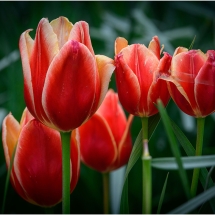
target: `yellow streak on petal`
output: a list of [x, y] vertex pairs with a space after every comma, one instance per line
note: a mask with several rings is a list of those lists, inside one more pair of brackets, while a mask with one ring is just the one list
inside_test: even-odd
[[125, 38], [119, 37], [115, 40], [115, 53], [116, 55], [124, 48], [128, 46], [128, 42]]

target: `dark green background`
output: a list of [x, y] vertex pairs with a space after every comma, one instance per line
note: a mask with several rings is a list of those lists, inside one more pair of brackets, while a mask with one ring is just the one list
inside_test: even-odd
[[[215, 2], [209, 2], [126, 2], [73, 2], [0, 2], [0, 68], [4, 58], [9, 61], [8, 65], [0, 70], [0, 123], [2, 123], [2, 117], [11, 112], [17, 120], [20, 120], [21, 114], [25, 107], [23, 92], [23, 80], [21, 63], [18, 50], [18, 43], [21, 33], [30, 28], [35, 30], [30, 34], [33, 38], [38, 23], [42, 17], [46, 17], [50, 21], [60, 16], [65, 16], [73, 23], [83, 19], [89, 23], [92, 42], [96, 54], [103, 54], [113, 58], [114, 56], [114, 42], [116, 37], [121, 36], [126, 38], [130, 44], [135, 43], [143, 43], [147, 46], [152, 37], [156, 34], [160, 39], [160, 43], [165, 45], [165, 50], [172, 55], [175, 49], [179, 46], [189, 47], [194, 37], [197, 36], [192, 49], [200, 49], [204, 52], [210, 49], [215, 49]], [[81, 170], [80, 179], [76, 188], [71, 196], [71, 213], [102, 213], [102, 179], [101, 174], [82, 165]], [[167, 187], [167, 191], [161, 213], [165, 213], [186, 201], [185, 195], [177, 172], [171, 171], [169, 177], [169, 181]], [[141, 213], [141, 163], [139, 160], [129, 176], [129, 198], [131, 213]], [[5, 213], [46, 213], [44, 209], [30, 204], [21, 199], [10, 185], [7, 196]], [[150, 150], [152, 157], [159, 157], [172, 156], [162, 122], [160, 123], [150, 142]], [[190, 129], [186, 128], [187, 122], [183, 122], [181, 113], [171, 100], [167, 108], [169, 114], [176, 122], [185, 133], [193, 144], [195, 144], [195, 119], [185, 115], [185, 119], [191, 121], [192, 125]], [[203, 154], [215, 154], [214, 117], [209, 116], [206, 120]], [[155, 169], [153, 169], [153, 213], [156, 213], [159, 198], [161, 191], [167, 172]], [[6, 175], [5, 160], [2, 147], [0, 147], [0, 209], [2, 205]], [[133, 141], [134, 141], [141, 127], [140, 119], [135, 118], [131, 128]], [[212, 213], [207, 203], [202, 209], [201, 213]], [[61, 213], [61, 203], [53, 209], [52, 213]], [[111, 79], [110, 87], [116, 90], [114, 74]], [[11, 52], [15, 57], [15, 61], [11, 56]], [[199, 192], [203, 191], [200, 185]], [[189, 177], [191, 176], [190, 171], [188, 171]], [[183, 149], [181, 152], [184, 155]]]

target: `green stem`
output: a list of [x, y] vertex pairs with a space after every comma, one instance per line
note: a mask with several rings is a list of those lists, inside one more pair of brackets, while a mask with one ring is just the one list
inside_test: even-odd
[[109, 214], [109, 172], [105, 173], [103, 173], [103, 204], [104, 214]]
[[141, 118], [142, 123], [143, 141], [143, 146], [142, 165], [142, 191], [143, 193], [142, 202], [143, 200], [142, 209], [143, 214], [149, 214], [151, 213], [152, 203], [152, 182], [151, 163], [151, 157], [149, 153], [148, 146], [148, 118], [146, 117], [142, 117], [144, 118]]
[[66, 133], [61, 132], [62, 150], [62, 188], [63, 186], [62, 193], [62, 208], [63, 214], [70, 214], [70, 140], [71, 134], [70, 132]]
[[[203, 140], [204, 130], [205, 118], [197, 118], [197, 131], [196, 148], [196, 154], [194, 155], [198, 156], [201, 156], [202, 154]], [[193, 174], [191, 188], [191, 196], [193, 197], [197, 196], [196, 195], [198, 184], [199, 175], [200, 169], [194, 169]]]

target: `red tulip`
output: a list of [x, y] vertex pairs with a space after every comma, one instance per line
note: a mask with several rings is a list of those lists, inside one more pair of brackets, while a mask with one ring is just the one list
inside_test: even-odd
[[[62, 197], [62, 155], [60, 133], [55, 130], [45, 126], [35, 119], [32, 116], [26, 108], [23, 114], [20, 125], [11, 114], [7, 115], [3, 121], [2, 134], [3, 145], [7, 168], [9, 168], [14, 150], [16, 149], [14, 156], [14, 161], [10, 177], [10, 181], [17, 192], [23, 199], [33, 204], [45, 207], [49, 207], [54, 205], [61, 201]], [[71, 143], [71, 165], [70, 169], [71, 173], [70, 192], [72, 192], [76, 185], [78, 180], [80, 168], [80, 153], [75, 137]], [[75, 132], [73, 132], [74, 136]]]
[[187, 114], [196, 117], [204, 117], [214, 112], [215, 108], [215, 50], [210, 50], [205, 54], [199, 50], [189, 50], [182, 47], [178, 47], [175, 51], [172, 61], [171, 66], [171, 73], [167, 73], [163, 76], [160, 77], [167, 81], [169, 91], [172, 98], [181, 110]]
[[108, 172], [115, 169], [119, 168], [127, 163], [131, 152], [132, 147], [132, 143], [130, 134], [129, 129], [133, 118], [132, 114], [127, 120], [122, 108], [118, 100], [118, 95], [111, 90], [109, 90], [102, 104], [96, 113], [85, 123], [77, 129], [79, 133], [80, 137], [80, 146], [81, 158], [83, 162], [88, 166], [98, 171], [103, 172]]
[[158, 111], [154, 103], [156, 103], [157, 99], [160, 98], [165, 106], [170, 98], [168, 91], [165, 81], [158, 79], [161, 74], [167, 72], [169, 69], [171, 61], [171, 57], [168, 53], [164, 52], [164, 56], [160, 59], [160, 46], [159, 39], [156, 35], [151, 41], [148, 48], [144, 45], [138, 44], [128, 45], [128, 41], [123, 38], [117, 38], [115, 42], [115, 62], [116, 68], [115, 73], [117, 88], [119, 96], [119, 99], [123, 107], [130, 113], [137, 116], [144, 117], [148, 117], [157, 113]]
[[89, 32], [89, 27], [87, 23], [83, 21], [78, 22], [73, 25], [66, 17], [61, 17], [49, 23], [47, 19], [43, 18], [39, 23], [36, 32], [35, 41], [29, 36], [30, 29], [21, 34], [19, 45], [23, 69], [24, 79], [24, 93], [26, 104], [29, 110], [34, 117], [46, 125], [61, 131], [69, 131], [79, 126], [92, 115], [97, 110], [104, 98], [107, 91], [110, 78], [114, 69], [113, 60], [103, 55], [95, 55], [91, 43]]

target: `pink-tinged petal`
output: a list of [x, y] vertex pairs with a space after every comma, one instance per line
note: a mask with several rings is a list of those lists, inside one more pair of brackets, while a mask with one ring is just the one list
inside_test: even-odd
[[52, 62], [49, 68], [44, 86], [43, 94], [42, 99], [44, 109], [51, 122], [60, 130], [65, 131], [74, 130], [72, 129], [76, 128], [81, 125], [88, 116], [93, 104], [95, 96], [96, 84], [97, 77], [98, 75], [96, 65], [94, 58], [86, 46], [76, 41], [68, 41], [63, 47], [55, 58]]
[[[37, 28], [35, 40], [33, 49], [31, 53], [30, 59], [31, 77], [30, 81], [32, 82], [34, 101], [36, 113], [32, 113], [35, 117], [42, 121], [47, 120], [48, 120], [44, 112], [42, 105], [42, 93], [45, 80], [48, 69], [50, 64], [55, 56], [59, 51], [58, 42], [57, 37], [47, 19], [43, 18], [39, 23]], [[28, 103], [27, 106], [28, 108]]]
[[99, 115], [95, 114], [94, 114], [90, 120], [89, 120], [84, 124], [78, 128], [80, 135], [80, 144], [81, 158], [84, 163], [90, 167], [96, 170], [101, 172], [105, 172], [109, 171], [109, 168], [113, 163], [116, 159], [117, 155], [117, 151], [116, 144], [114, 140], [114, 138], [108, 125]]
[[70, 191], [71, 193], [74, 189], [78, 181], [80, 173], [80, 145], [79, 134], [77, 129], [75, 129], [72, 131], [71, 142], [71, 167], [72, 165], [71, 172], [72, 174], [70, 187]]
[[119, 37], [115, 40], [115, 55], [119, 54], [120, 51], [124, 48], [128, 46], [128, 42], [125, 38]]
[[66, 17], [62, 17], [62, 16], [56, 19], [51, 21], [50, 24], [52, 27], [54, 32], [57, 36], [58, 40], [59, 48], [60, 50], [64, 44], [68, 41], [69, 35], [72, 29], [73, 25]]
[[191, 50], [187, 52], [182, 52], [178, 54], [173, 57], [171, 67], [171, 75], [175, 78], [186, 93], [189, 100], [189, 102], [194, 112], [198, 110], [198, 106], [195, 99], [194, 90], [194, 81], [199, 71], [204, 64], [206, 60], [205, 56], [201, 51], [197, 50]]
[[208, 59], [200, 70], [195, 80], [195, 90], [194, 88], [195, 94], [195, 98], [196, 100], [201, 113], [201, 115], [195, 117], [204, 117], [212, 113], [215, 109], [215, 99], [212, 98], [215, 98], [215, 51], [211, 50], [210, 49], [207, 53]]
[[24, 80], [24, 93], [25, 101], [31, 113], [35, 113], [33, 114], [36, 115], [34, 100], [33, 90], [31, 73], [30, 60], [30, 58], [34, 44], [34, 42], [30, 36], [29, 35], [30, 30], [28, 30], [21, 34], [19, 42], [19, 46], [22, 63], [23, 72]]
[[20, 130], [20, 125], [12, 115], [10, 112], [4, 119], [2, 125], [2, 140], [3, 146], [6, 162], [7, 168], [9, 168], [10, 162], [12, 158], [19, 136]]
[[96, 55], [96, 61], [99, 75], [100, 83], [100, 97], [98, 99], [98, 104], [96, 108], [97, 109], [101, 104], [104, 99], [105, 96], [108, 90], [109, 82], [115, 68], [113, 59], [110, 58], [103, 55]]
[[[16, 154], [14, 160], [14, 169], [18, 180], [25, 191], [25, 192], [28, 197], [28, 201], [34, 204], [37, 204], [41, 206], [51, 206], [57, 204], [61, 200], [62, 196], [62, 156], [60, 136], [59, 132], [56, 131], [45, 126], [34, 119], [26, 124], [21, 132], [17, 147]], [[34, 134], [35, 138], [31, 135]]]
[[105, 119], [109, 126], [111, 130], [118, 148], [118, 144], [119, 144], [125, 130], [127, 122], [125, 114], [119, 102], [117, 93], [114, 93], [114, 91], [112, 89], [108, 91], [104, 100], [100, 107], [96, 113]]
[[160, 44], [158, 36], [154, 36], [150, 42], [148, 48], [150, 50], [154, 53], [158, 60], [160, 60]]
[[121, 53], [115, 56], [115, 64], [116, 68], [115, 72], [117, 88], [118, 92], [119, 99], [122, 105], [128, 112], [133, 114], [134, 115], [138, 115], [140, 98], [141, 94], [140, 87], [137, 77], [128, 65], [124, 58], [123, 54]]
[[183, 52], [187, 52], [188, 50], [188, 49], [183, 47], [179, 47], [175, 49], [173, 56], [174, 57], [178, 54]]
[[124, 165], [128, 162], [132, 148], [132, 140], [130, 132], [130, 127], [134, 116], [130, 114], [128, 118], [128, 120], [122, 136], [118, 146], [118, 156], [116, 162], [114, 164], [114, 169], [116, 169]]
[[80, 22], [76, 22], [73, 27], [69, 36], [69, 40], [74, 40], [79, 42], [85, 45], [89, 50], [94, 57], [94, 52], [91, 42], [89, 31], [89, 26], [87, 22], [83, 21], [78, 21]]

